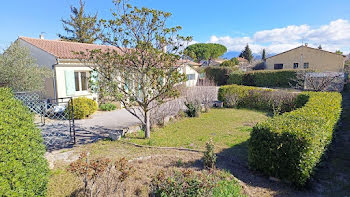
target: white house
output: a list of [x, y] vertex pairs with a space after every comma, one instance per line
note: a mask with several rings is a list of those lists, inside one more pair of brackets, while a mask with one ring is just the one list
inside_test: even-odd
[[[97, 49], [105, 50], [110, 49], [115, 49], [114, 47], [105, 45], [88, 44], [84, 43], [71, 42], [56, 40], [46, 40], [41, 37], [40, 39], [24, 37], [19, 37], [17, 41], [23, 46], [28, 48], [32, 57], [36, 59], [38, 65], [47, 67], [53, 70], [53, 77], [46, 80], [45, 89], [47, 98], [53, 98], [76, 97], [83, 96], [97, 100], [95, 99], [99, 96], [89, 91], [89, 74], [92, 69], [76, 58], [73, 51], [77, 52], [82, 51]], [[180, 62], [180, 72], [186, 74], [187, 77], [186, 86], [195, 86], [198, 80], [199, 74], [187, 64], [184, 62]]]

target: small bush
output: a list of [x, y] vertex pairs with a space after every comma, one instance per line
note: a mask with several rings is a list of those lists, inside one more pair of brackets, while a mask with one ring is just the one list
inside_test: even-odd
[[204, 166], [204, 168], [209, 169], [215, 169], [216, 161], [216, 155], [214, 151], [214, 145], [212, 139], [206, 143], [206, 152], [205, 150], [203, 160]]
[[[73, 107], [74, 119], [83, 119], [91, 115], [97, 110], [98, 106], [95, 100], [89, 99], [85, 97], [80, 97], [78, 98], [74, 98], [73, 101]], [[71, 102], [69, 102], [68, 109], [71, 109]]]
[[187, 109], [185, 112], [186, 113], [188, 117], [199, 117], [201, 110], [201, 104], [198, 100], [194, 100], [196, 101], [185, 102], [185, 107], [186, 105]]
[[241, 193], [241, 189], [238, 183], [227, 173], [219, 171], [212, 171], [210, 174], [206, 171], [201, 172], [197, 172], [190, 170], [184, 170], [180, 171], [176, 170], [169, 171], [162, 171], [152, 179], [151, 184], [152, 195], [157, 197], [164, 196], [172, 197], [185, 196], [197, 197], [208, 196], [224, 196], [221, 194], [238, 194], [236, 196], [243, 196]]
[[33, 121], [33, 116], [26, 107], [23, 106], [22, 103], [14, 98], [12, 92], [6, 88], [0, 88], [0, 154], [0, 196], [45, 196], [46, 192], [49, 172], [47, 162], [44, 156], [45, 152], [45, 148], [41, 134], [41, 130], [37, 129]]
[[261, 171], [267, 175], [279, 178], [293, 183], [298, 186], [303, 186], [312, 175], [316, 166], [319, 162], [327, 147], [331, 143], [333, 131], [335, 128], [340, 117], [342, 96], [338, 93], [313, 92], [315, 93], [302, 93], [296, 103], [304, 102], [308, 98], [307, 103], [301, 108], [272, 118], [263, 123], [259, 123], [254, 127], [249, 141], [248, 156], [249, 167]]
[[[302, 70], [261, 70], [257, 71], [251, 71], [243, 73], [236, 72], [230, 73], [229, 77], [227, 80], [227, 84], [233, 84], [250, 86], [265, 87], [278, 87], [285, 88], [294, 87], [296, 83], [297, 73], [301, 71]], [[309, 70], [307, 70], [311, 72], [313, 71]]]
[[124, 157], [114, 162], [107, 158], [90, 159], [88, 153], [83, 152], [80, 156], [79, 159], [71, 163], [67, 170], [78, 177], [83, 183], [84, 187], [76, 191], [77, 192], [75, 196], [117, 196], [116, 193], [122, 193], [123, 197], [124, 195], [125, 188], [122, 187], [123, 182], [125, 182], [134, 172], [134, 168], [128, 164], [128, 162]]
[[111, 111], [116, 109], [117, 108], [115, 104], [109, 103], [105, 103], [107, 104], [102, 104], [99, 106], [100, 110], [105, 111]]

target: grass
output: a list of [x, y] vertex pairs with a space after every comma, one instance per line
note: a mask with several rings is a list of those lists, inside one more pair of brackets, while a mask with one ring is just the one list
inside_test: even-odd
[[[184, 118], [171, 123], [164, 127], [155, 129], [151, 135], [151, 139], [143, 139], [143, 132], [130, 135], [123, 140], [146, 145], [184, 147], [204, 150], [205, 144], [212, 137], [217, 151], [234, 147], [244, 151], [240, 152], [243, 156], [247, 147], [246, 142], [249, 137], [252, 126], [261, 121], [267, 119], [266, 113], [243, 109], [213, 109], [208, 113], [203, 113], [199, 118]], [[100, 142], [85, 145], [74, 148], [74, 154], [78, 154], [82, 152], [90, 152], [91, 159], [105, 157], [114, 160], [125, 156], [135, 168], [136, 172], [126, 184], [128, 196], [135, 196], [135, 191], [138, 191], [139, 196], [148, 196], [149, 189], [148, 186], [152, 177], [161, 170], [165, 170], [172, 167], [177, 168], [198, 170], [195, 162], [201, 160], [202, 154], [200, 153], [171, 150], [140, 148], [117, 141], [98, 141]], [[82, 186], [82, 181], [66, 170], [69, 163], [58, 162], [51, 174], [48, 189], [48, 196], [69, 196]], [[242, 192], [242, 188], [235, 180], [221, 182], [214, 192], [217, 196], [241, 196]], [[151, 156], [153, 158], [146, 159]]]
[[151, 134], [151, 139], [144, 139], [144, 134], [142, 131], [137, 133], [130, 134], [123, 140], [142, 145], [191, 148], [194, 149], [204, 150], [205, 144], [208, 141], [212, 138], [216, 147], [216, 151], [220, 151], [227, 148], [243, 143], [249, 139], [251, 128], [258, 122], [264, 121], [267, 117], [265, 113], [246, 109], [213, 109], [208, 113], [201, 114], [200, 117], [194, 118], [184, 118], [168, 125], [162, 128], [156, 128]]

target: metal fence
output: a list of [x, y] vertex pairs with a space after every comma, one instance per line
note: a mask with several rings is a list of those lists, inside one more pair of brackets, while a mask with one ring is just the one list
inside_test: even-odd
[[[18, 92], [14, 94], [17, 99], [22, 101], [24, 105], [28, 107], [31, 112], [35, 114], [35, 123], [37, 126], [42, 128], [42, 133], [44, 140], [45, 145], [48, 147], [57, 146], [55, 145], [59, 143], [63, 143], [62, 138], [65, 139], [64, 143], [76, 143], [75, 135], [74, 110], [72, 102], [72, 97], [68, 97], [55, 99], [44, 99], [40, 93], [34, 92]], [[57, 128], [57, 125], [60, 125], [59, 130], [47, 129], [50, 128]]]

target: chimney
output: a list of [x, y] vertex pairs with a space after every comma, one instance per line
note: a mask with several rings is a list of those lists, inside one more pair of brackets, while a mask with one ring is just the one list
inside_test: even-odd
[[44, 39], [44, 35], [42, 34], [40, 34], [39, 37], [40, 39]]

